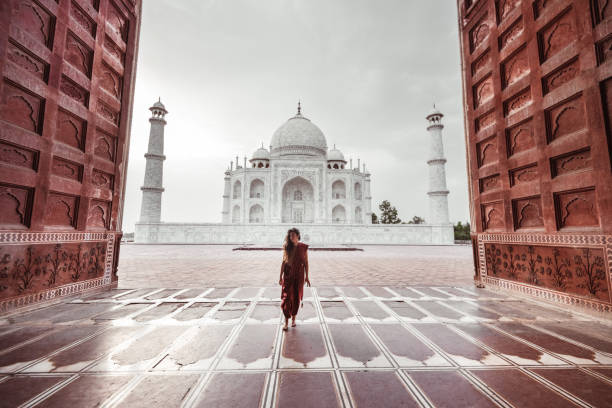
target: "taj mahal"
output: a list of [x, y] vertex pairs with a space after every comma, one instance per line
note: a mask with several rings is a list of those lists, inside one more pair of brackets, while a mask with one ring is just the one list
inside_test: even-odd
[[269, 150], [262, 147], [254, 152], [247, 165], [245, 156], [243, 166], [238, 165], [238, 156], [235, 169], [233, 161], [225, 174], [225, 188], [223, 198], [223, 222], [235, 224], [248, 223], [276, 224], [280, 223], [303, 224], [358, 224], [371, 223], [370, 175], [360, 163], [355, 168], [347, 163], [341, 151], [334, 147], [328, 150], [326, 137], [318, 127], [301, 113], [301, 107], [298, 102], [297, 113], [276, 130], [272, 137]]
[[224, 186], [221, 223], [177, 223], [161, 221], [163, 166], [165, 159], [163, 152], [164, 128], [168, 111], [159, 100], [150, 109], [152, 113], [144, 184], [141, 188], [142, 200], [140, 220], [136, 225], [135, 238], [136, 243], [182, 243], [260, 245], [280, 245], [288, 227], [298, 226], [306, 243], [317, 245], [418, 244], [436, 245], [453, 243], [453, 226], [449, 221], [445, 167], [442, 137], [442, 113], [435, 109], [427, 116], [430, 145], [428, 198], [430, 211], [427, 224], [372, 224], [371, 175], [360, 159], [347, 161], [341, 151], [334, 146], [329, 149], [326, 137], [319, 127], [303, 114], [301, 105], [298, 101], [297, 112], [278, 128], [272, 135], [268, 150], [262, 144], [249, 158], [244, 157], [241, 164], [238, 155], [229, 165], [224, 174]]

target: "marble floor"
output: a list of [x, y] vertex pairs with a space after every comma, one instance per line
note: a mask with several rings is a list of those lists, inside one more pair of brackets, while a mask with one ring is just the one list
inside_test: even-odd
[[297, 327], [282, 332], [277, 287], [120, 289], [0, 318], [0, 407], [34, 406], [55, 407], [299, 407], [489, 407], [608, 407], [612, 406], [612, 326], [587, 316], [468, 286], [375, 286], [329, 287], [307, 288]]

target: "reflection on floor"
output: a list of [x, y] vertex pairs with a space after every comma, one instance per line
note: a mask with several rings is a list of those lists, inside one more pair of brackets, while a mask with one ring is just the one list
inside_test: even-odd
[[517, 407], [612, 406], [612, 328], [594, 319], [562, 310], [470, 287], [323, 287], [307, 289], [297, 326], [285, 333], [280, 329], [279, 288], [121, 289], [0, 319], [0, 406], [87, 407], [91, 406], [166, 407], [184, 406], [229, 407], [325, 407], [340, 406], [375, 407], [411, 406], [440, 407], [513, 406]]

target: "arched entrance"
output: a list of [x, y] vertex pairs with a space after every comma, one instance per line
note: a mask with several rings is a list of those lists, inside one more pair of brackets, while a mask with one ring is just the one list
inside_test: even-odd
[[249, 214], [249, 223], [262, 223], [264, 220], [264, 210], [262, 206], [258, 204], [254, 204], [250, 209]]
[[332, 221], [333, 223], [337, 223], [344, 224], [346, 221], [346, 213], [345, 209], [342, 205], [338, 205], [333, 208], [332, 213]]
[[287, 182], [284, 186], [282, 192], [282, 223], [314, 223], [314, 190], [312, 184], [302, 177], [295, 177]]

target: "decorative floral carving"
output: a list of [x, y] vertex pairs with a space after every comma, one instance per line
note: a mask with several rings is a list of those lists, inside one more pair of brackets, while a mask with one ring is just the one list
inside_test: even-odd
[[533, 135], [533, 128], [531, 119], [527, 121], [508, 129], [506, 133], [508, 150], [508, 155], [511, 156], [519, 152], [525, 151], [535, 147], [535, 143]]
[[480, 190], [483, 194], [484, 193], [500, 188], [500, 179], [499, 174], [497, 174], [484, 178], [480, 180]]
[[480, 167], [489, 164], [493, 163], [497, 161], [497, 144], [496, 137], [494, 136], [477, 143], [478, 163]]
[[495, 111], [491, 111], [484, 114], [478, 118], [476, 119], [475, 128], [476, 132], [478, 132], [495, 124], [496, 120], [495, 115]]
[[521, 18], [516, 22], [507, 30], [501, 34], [499, 42], [499, 46], [500, 50], [503, 50], [523, 33], [524, 27], [522, 18]]
[[590, 148], [589, 148], [569, 153], [551, 160], [551, 168], [553, 177], [591, 168], [591, 159]]
[[574, 25], [574, 17], [573, 8], [565, 12], [551, 24], [542, 30], [539, 36], [541, 55], [542, 62], [543, 61], [548, 59], [562, 49], [566, 47], [576, 40], [576, 33]]
[[486, 243], [485, 250], [486, 271], [488, 275], [575, 294], [609, 301], [609, 291], [606, 279], [603, 250], [598, 248], [560, 247], [508, 244]]
[[517, 169], [511, 170], [510, 175], [511, 182], [511, 186], [519, 185], [520, 184], [530, 182], [536, 180], [538, 177], [537, 165], [535, 164], [529, 166]]
[[486, 16], [471, 30], [470, 34], [471, 46], [472, 51], [479, 47], [482, 43], [483, 44], [488, 37], [490, 32], [489, 24], [486, 20]]
[[475, 61], [472, 64], [472, 76], [475, 76], [491, 62], [491, 55], [489, 51], [490, 50], [487, 50]]
[[104, 118], [114, 124], [118, 126], [119, 124], [119, 113], [114, 110], [110, 107], [104, 103], [102, 101], [98, 100], [97, 107], [97, 112]]
[[88, 227], [100, 228], [107, 229], [108, 226], [110, 203], [103, 201], [96, 200], [92, 200], [90, 205], [88, 218], [87, 223]]
[[83, 242], [78, 244], [70, 243], [40, 244], [25, 246], [6, 246], [0, 247], [0, 293], [4, 297], [34, 292], [43, 288], [50, 288], [69, 283], [103, 276], [105, 271], [106, 242]]
[[85, 106], [86, 107], [88, 106], [89, 94], [87, 91], [63, 75], [60, 84], [60, 90], [65, 94], [69, 96]]
[[582, 97], [581, 95], [568, 100], [546, 112], [547, 122], [548, 120], [549, 137], [548, 135], [549, 142], [582, 129], [585, 127], [584, 109], [583, 106]]
[[11, 61], [45, 82], [47, 78], [48, 64], [28, 51], [26, 50], [9, 39], [7, 51], [7, 59]]
[[31, 189], [26, 187], [20, 187], [7, 184], [0, 184], [0, 228], [5, 229], [20, 229], [28, 226], [28, 221], [30, 209]]
[[107, 173], [94, 169], [92, 173], [92, 184], [96, 185], [97, 187], [101, 187], [111, 189], [113, 188], [113, 176]]
[[499, 19], [500, 22], [504, 20], [506, 16], [520, 4], [521, 0], [499, 0], [497, 3], [497, 7]]
[[81, 181], [82, 171], [82, 166], [76, 163], [71, 162], [54, 156], [52, 166], [52, 170], [53, 174], [59, 175], [59, 176], [79, 181]]
[[513, 200], [513, 214], [516, 229], [527, 228], [541, 227], [543, 224], [540, 196], [536, 197], [533, 197], [522, 199]]
[[124, 53], [118, 45], [114, 43], [112, 39], [109, 38], [111, 37], [106, 36], [104, 40], [104, 47], [109, 53], [112, 56], [123, 65], [124, 57]]
[[128, 26], [126, 18], [123, 15], [113, 3], [110, 3], [109, 5], [107, 22], [116, 34], [125, 42], [127, 42], [128, 30]]
[[523, 108], [531, 103], [531, 95], [529, 88], [512, 97], [504, 103], [504, 111], [506, 116], [508, 116]]
[[101, 77], [100, 80], [100, 86], [114, 96], [119, 99], [121, 95], [121, 80], [120, 76], [109, 67], [105, 64], [103, 64]]
[[76, 38], [72, 33], [68, 32], [66, 39], [65, 60], [89, 77], [91, 73], [91, 69], [93, 58], [93, 52], [86, 45]]
[[36, 170], [38, 153], [32, 150], [13, 145], [6, 142], [0, 141], [0, 161], [12, 165]]
[[33, 132], [40, 133], [42, 126], [42, 113], [43, 99], [33, 94], [17, 85], [5, 80], [4, 86], [5, 102], [0, 107], [0, 118], [22, 128]]
[[567, 64], [556, 70], [545, 78], [544, 79], [543, 84], [544, 92], [547, 93], [555, 89], [568, 82], [577, 76], [579, 72], [579, 61], [577, 58], [572, 60]]
[[98, 138], [97, 136], [94, 152], [96, 156], [103, 158], [110, 161], [114, 161], [115, 147], [115, 138], [100, 131], [97, 131]]
[[474, 86], [474, 107], [476, 108], [489, 100], [494, 96], [494, 92], [493, 81], [491, 75], [489, 77], [483, 80]]
[[54, 18], [49, 12], [44, 9], [35, 0], [23, 0], [18, 3], [18, 11], [19, 15], [13, 19], [20, 28], [27, 32], [40, 42], [50, 48], [51, 44], [51, 30]]
[[526, 51], [526, 48], [522, 48], [522, 49], [505, 62], [502, 65], [504, 88], [516, 82], [522, 78], [530, 72], [530, 68], [528, 63], [528, 59]]
[[79, 7], [74, 0], [71, 5], [70, 12], [72, 18], [86, 31], [95, 38], [96, 30], [96, 25], [92, 18], [88, 16], [86, 12], [85, 12]]
[[594, 187], [593, 188], [564, 192], [555, 194], [555, 203], [558, 228], [561, 229], [569, 227], [595, 227], [599, 226], [599, 214]]
[[76, 215], [78, 203], [78, 197], [57, 193], [49, 193], [46, 209], [45, 222], [48, 225], [54, 225], [74, 228], [76, 225]]
[[79, 149], [83, 151], [84, 145], [84, 139], [85, 121], [72, 114], [60, 109], [58, 112], [57, 122], [56, 139], [61, 142]]
[[503, 211], [503, 204], [499, 202], [497, 203], [491, 203], [482, 205], [483, 230], [488, 230], [503, 229], [505, 226]]

